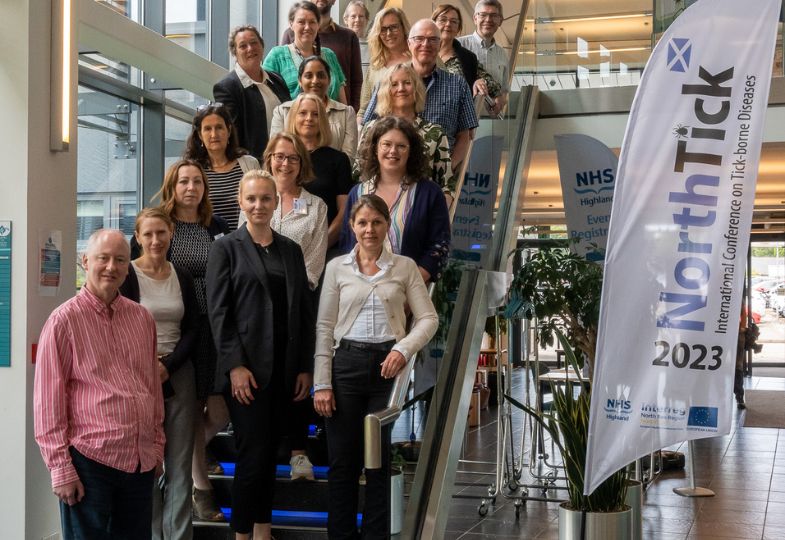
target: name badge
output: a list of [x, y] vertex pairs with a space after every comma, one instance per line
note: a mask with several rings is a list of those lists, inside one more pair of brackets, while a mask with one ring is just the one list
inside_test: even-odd
[[308, 211], [307, 210], [307, 203], [305, 199], [299, 198], [295, 198], [293, 201], [293, 211], [297, 214], [303, 215], [307, 215]]

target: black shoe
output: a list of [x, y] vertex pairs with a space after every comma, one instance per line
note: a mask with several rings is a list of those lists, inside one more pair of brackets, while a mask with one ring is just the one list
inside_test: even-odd
[[746, 405], [743, 399], [739, 400], [737, 400], [737, 409], [742, 410], [746, 409]]

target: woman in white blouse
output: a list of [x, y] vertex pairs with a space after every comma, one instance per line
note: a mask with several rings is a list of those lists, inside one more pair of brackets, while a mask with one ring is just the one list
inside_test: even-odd
[[163, 476], [158, 480], [153, 496], [153, 512], [152, 529], [154, 538], [183, 538], [192, 536], [191, 512], [192, 508], [191, 490], [192, 482], [191, 472], [195, 421], [197, 405], [194, 356], [198, 335], [200, 311], [192, 277], [188, 271], [169, 262], [166, 257], [173, 236], [174, 224], [168, 213], [159, 207], [142, 209], [137, 216], [135, 226], [135, 238], [143, 254], [132, 261], [127, 278], [121, 287], [121, 294], [145, 307], [152, 315], [156, 325], [159, 374], [163, 387], [165, 413], [164, 426], [166, 441]]
[[[349, 223], [358, 242], [349, 254], [332, 260], [327, 265], [318, 313], [314, 375], [314, 406], [318, 414], [326, 418], [329, 460], [329, 491], [328, 534], [330, 538], [351, 538], [356, 536], [356, 518], [358, 502], [358, 481], [363, 468], [363, 420], [366, 414], [385, 407], [396, 375], [433, 336], [437, 330], [438, 318], [416, 263], [407, 257], [393, 254], [383, 248], [391, 220], [386, 202], [375, 194], [361, 195], [350, 211]], [[389, 531], [389, 452], [382, 452], [382, 469], [366, 470], [365, 507], [363, 511], [363, 538], [387, 538]], [[390, 431], [387, 425], [382, 431], [382, 449], [390, 446]], [[406, 305], [410, 307], [413, 323], [411, 329], [406, 331]]]
[[318, 197], [308, 192], [305, 187], [314, 177], [309, 154], [298, 137], [287, 132], [282, 132], [272, 136], [265, 150], [263, 158], [265, 171], [271, 174], [275, 181], [279, 199], [279, 203], [273, 215], [271, 226], [275, 231], [295, 241], [302, 248], [310, 288], [315, 291], [324, 268], [327, 245], [327, 208], [325, 203]]
[[[298, 73], [298, 83], [303, 93], [313, 94], [320, 98], [327, 114], [331, 136], [329, 146], [346, 154], [350, 160], [354, 158], [357, 150], [358, 129], [356, 123], [355, 112], [352, 107], [329, 98], [328, 93], [331, 81], [331, 69], [325, 60], [318, 56], [311, 56], [304, 59], [300, 65]], [[271, 135], [286, 129], [288, 116], [294, 101], [287, 101], [275, 108], [273, 114], [270, 131]]]

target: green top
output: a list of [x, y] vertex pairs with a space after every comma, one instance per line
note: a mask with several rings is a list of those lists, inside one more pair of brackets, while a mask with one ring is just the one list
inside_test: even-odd
[[[298, 81], [298, 71], [303, 58], [296, 51], [293, 45], [284, 45], [274, 47], [270, 50], [263, 63], [263, 69], [278, 73], [286, 83], [292, 99], [296, 98], [301, 91]], [[331, 81], [328, 93], [330, 99], [337, 100], [341, 86], [345, 85], [346, 80], [336, 55], [330, 48], [321, 47], [321, 56], [330, 67]]]

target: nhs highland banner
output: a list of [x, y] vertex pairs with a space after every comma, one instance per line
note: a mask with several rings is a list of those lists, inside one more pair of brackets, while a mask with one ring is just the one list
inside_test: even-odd
[[632, 106], [620, 157], [606, 254], [595, 377], [593, 382], [585, 490], [589, 494], [610, 474], [642, 455], [681, 441], [728, 434], [731, 423], [731, 393], [746, 254], [781, 0], [699, 0], [678, 17], [659, 41], [648, 62]]
[[595, 262], [602, 262], [604, 258], [618, 162], [616, 155], [602, 142], [590, 136], [579, 134], [566, 134], [554, 136], [566, 218], [571, 248], [575, 253]]

